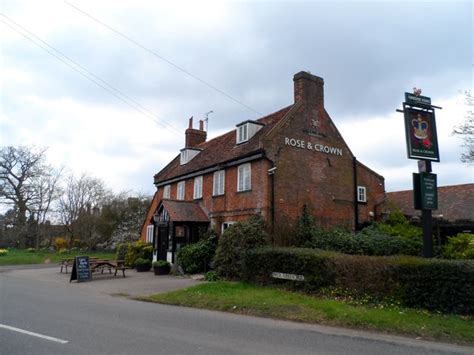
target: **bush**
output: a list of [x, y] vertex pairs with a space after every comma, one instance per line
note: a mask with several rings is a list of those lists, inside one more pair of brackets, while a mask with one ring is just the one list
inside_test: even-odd
[[178, 251], [177, 256], [178, 263], [183, 269], [185, 273], [193, 274], [206, 271], [211, 267], [209, 265], [213, 258], [216, 250], [216, 244], [215, 239], [201, 240], [195, 243], [184, 246], [181, 250]]
[[246, 221], [236, 223], [227, 228], [219, 240], [214, 261], [214, 265], [219, 275], [225, 278], [236, 279], [241, 277], [242, 269], [242, 258], [247, 251], [257, 247], [263, 246], [267, 243], [264, 231], [264, 224], [263, 219], [259, 216], [253, 216]]
[[71, 252], [67, 249], [65, 248], [63, 248], [61, 249], [57, 252], [59, 255], [69, 254]]
[[399, 255], [420, 255], [422, 248], [422, 239], [414, 239], [404, 238], [397, 236], [391, 236], [380, 229], [379, 225], [372, 225], [355, 234], [341, 229], [326, 230], [320, 229], [313, 229], [311, 242], [306, 244], [314, 248], [339, 252], [347, 254], [362, 255], [376, 255], [380, 256]]
[[171, 266], [169, 262], [164, 260], [157, 260], [152, 263], [152, 267], [169, 267]]
[[474, 259], [474, 234], [464, 233], [458, 233], [457, 235], [449, 238], [447, 243], [443, 250], [443, 257], [450, 259]]
[[[396, 299], [406, 306], [423, 308], [431, 310], [464, 314], [474, 314], [474, 261], [454, 261], [416, 258], [412, 257], [380, 257], [347, 255], [317, 250], [294, 248], [263, 248], [250, 251], [245, 255], [243, 266], [243, 276], [245, 280], [265, 284], [281, 284], [292, 289], [310, 291], [314, 291], [329, 287], [346, 290], [356, 296], [363, 296], [367, 295], [374, 299]], [[278, 272], [305, 276], [303, 281], [282, 280], [270, 277], [272, 272]]]
[[[133, 243], [124, 243], [120, 245], [117, 251], [117, 256], [118, 260], [124, 260], [125, 266], [131, 267], [135, 266], [136, 259], [140, 258], [149, 260], [151, 265], [153, 247], [148, 243], [142, 241], [138, 241]], [[118, 257], [122, 257], [125, 253], [125, 257], [123, 259]], [[126, 254], [125, 251], [125, 245], [126, 247]]]
[[138, 258], [134, 261], [134, 265], [137, 266], [151, 266], [151, 260], [142, 258]]
[[204, 277], [205, 281], [211, 282], [215, 282], [220, 280], [220, 278], [216, 271], [208, 271], [205, 275]]
[[2, 256], [6, 256], [8, 254], [8, 250], [6, 249], [0, 249], [0, 257]]
[[128, 243], [122, 243], [118, 245], [116, 253], [116, 260], [125, 260], [127, 254], [128, 248]]
[[61, 237], [59, 237], [55, 239], [54, 243], [56, 250], [66, 249], [68, 245], [66, 239]]
[[36, 249], [34, 248], [28, 248], [27, 247], [26, 252], [31, 253], [37, 252], [36, 251]]

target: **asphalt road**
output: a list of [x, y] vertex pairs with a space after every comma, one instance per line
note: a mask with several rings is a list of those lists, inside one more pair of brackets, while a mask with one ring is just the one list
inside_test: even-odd
[[[60, 282], [48, 282], [15, 276], [15, 271], [0, 272], [0, 354], [49, 354], [244, 354], [451, 354], [474, 354], [474, 348], [469, 348], [347, 330], [336, 328], [317, 326], [252, 317], [141, 302], [103, 294], [90, 288], [82, 288]], [[28, 331], [35, 334], [28, 334], [19, 331]], [[39, 336], [53, 337], [47, 339]]]

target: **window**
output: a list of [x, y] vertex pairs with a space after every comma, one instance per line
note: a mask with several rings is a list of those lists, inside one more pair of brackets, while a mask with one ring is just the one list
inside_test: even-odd
[[223, 195], [225, 190], [224, 188], [225, 184], [225, 172], [224, 170], [221, 170], [214, 172], [213, 181], [213, 196]]
[[362, 186], [358, 186], [357, 201], [360, 202], [365, 202], [367, 201], [366, 196], [366, 188]]
[[194, 199], [198, 199], [202, 198], [203, 177], [204, 176], [199, 176], [194, 179], [194, 190], [193, 197]]
[[166, 185], [165, 187], [164, 185], [163, 198], [165, 198], [169, 199], [170, 197], [170, 185]]
[[242, 191], [246, 191], [251, 189], [251, 167], [250, 163], [249, 163], [238, 166], [238, 179], [237, 190], [238, 192]]
[[153, 242], [153, 238], [154, 226], [152, 225], [148, 225], [147, 228], [146, 237], [146, 241], [147, 243], [151, 243]]
[[248, 124], [243, 124], [237, 128], [238, 130], [237, 140], [237, 144], [242, 143], [248, 140]]
[[235, 221], [231, 221], [227, 222], [223, 222], [222, 224], [222, 228], [221, 233], [225, 233], [223, 232], [230, 226], [236, 223]]
[[184, 200], [185, 194], [185, 181], [182, 181], [177, 184], [177, 200]]

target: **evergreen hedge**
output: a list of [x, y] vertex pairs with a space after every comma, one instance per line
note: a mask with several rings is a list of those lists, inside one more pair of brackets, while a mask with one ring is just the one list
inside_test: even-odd
[[[349, 255], [311, 249], [295, 248], [261, 248], [248, 251], [243, 258], [242, 276], [244, 280], [265, 284], [282, 284], [291, 289], [307, 291], [316, 291], [326, 287], [348, 290], [351, 294], [363, 296], [367, 295], [375, 299], [396, 299], [406, 306], [451, 313], [474, 314], [474, 261], [455, 261], [431, 259], [424, 259], [413, 257], [384, 257]], [[304, 275], [305, 281], [294, 281], [271, 278], [271, 272]]]

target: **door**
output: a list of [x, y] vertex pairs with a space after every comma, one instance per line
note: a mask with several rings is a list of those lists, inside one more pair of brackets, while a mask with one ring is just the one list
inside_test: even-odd
[[169, 231], [169, 227], [167, 226], [160, 226], [158, 230], [158, 246], [157, 244], [158, 252], [158, 260], [166, 260], [167, 256], [168, 245]]

